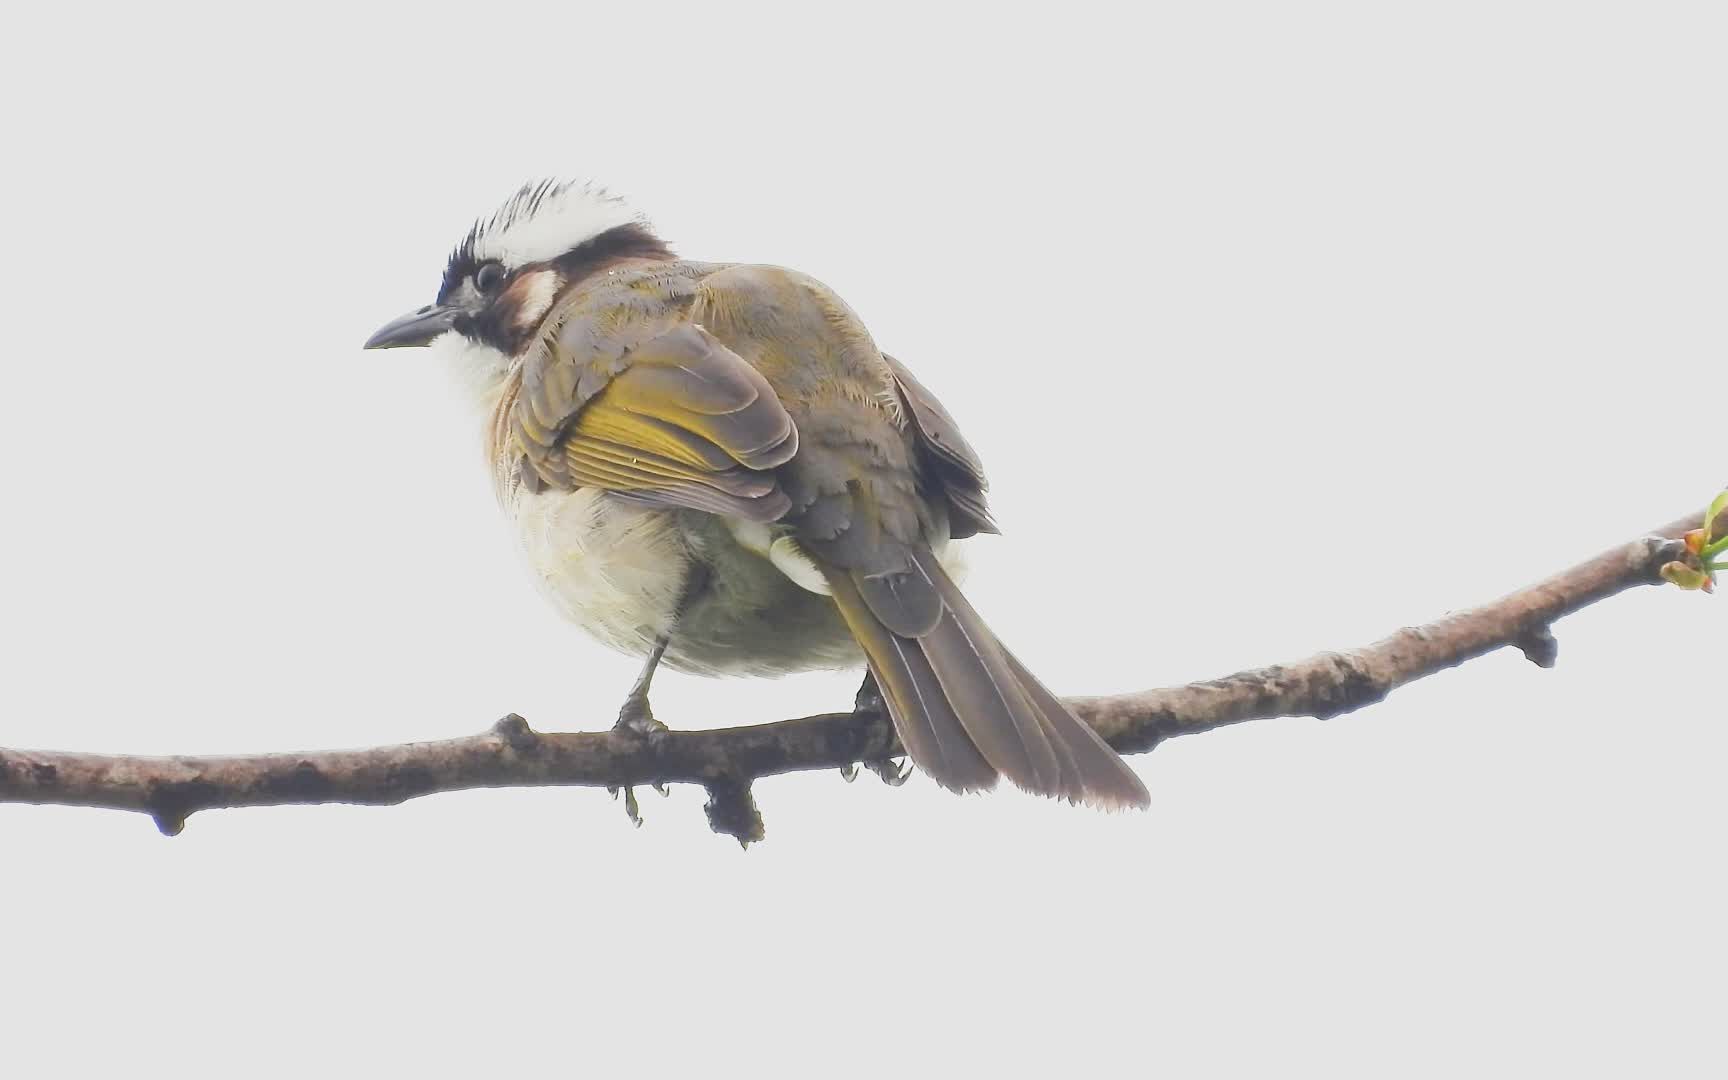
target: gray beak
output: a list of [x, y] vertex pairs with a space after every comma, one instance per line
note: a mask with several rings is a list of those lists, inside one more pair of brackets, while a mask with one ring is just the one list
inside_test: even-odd
[[425, 346], [450, 329], [460, 311], [455, 307], [429, 305], [414, 312], [391, 321], [375, 332], [364, 344], [363, 349], [376, 349]]

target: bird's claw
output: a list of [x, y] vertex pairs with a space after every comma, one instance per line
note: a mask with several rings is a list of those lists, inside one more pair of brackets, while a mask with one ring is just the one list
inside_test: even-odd
[[854, 762], [843, 766], [838, 770], [843, 780], [847, 783], [852, 783], [856, 778], [858, 774], [858, 764]]
[[911, 775], [912, 769], [904, 759], [882, 758], [863, 762], [864, 767], [870, 770], [884, 783], [891, 787], [902, 786]]
[[606, 790], [613, 800], [617, 800], [622, 792], [626, 815], [634, 827], [641, 827], [643, 820], [633, 786], [620, 787], [608, 786]]

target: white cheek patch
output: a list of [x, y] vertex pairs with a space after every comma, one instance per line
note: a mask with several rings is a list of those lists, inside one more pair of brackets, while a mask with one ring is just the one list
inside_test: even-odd
[[556, 296], [559, 284], [559, 275], [553, 271], [538, 271], [524, 277], [512, 286], [511, 292], [517, 300], [517, 309], [513, 320], [516, 330], [527, 330], [537, 324], [549, 310]]

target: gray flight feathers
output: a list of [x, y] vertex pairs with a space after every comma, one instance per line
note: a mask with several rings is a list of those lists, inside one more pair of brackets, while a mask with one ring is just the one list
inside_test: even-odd
[[899, 575], [865, 575], [853, 570], [828, 572], [836, 601], [865, 651], [900, 738], [915, 762], [942, 785], [958, 792], [991, 788], [998, 773], [1029, 792], [1102, 807], [1146, 807], [1150, 797], [1136, 774], [1112, 749], [1001, 646], [927, 548], [913, 548], [910, 569]]
[[912, 422], [926, 467], [950, 503], [951, 536], [958, 539], [981, 533], [998, 534], [999, 530], [989, 510], [986, 498], [987, 484], [981, 459], [962, 435], [957, 424], [938, 399], [925, 388], [901, 362], [884, 352], [883, 358], [892, 372], [896, 388]]

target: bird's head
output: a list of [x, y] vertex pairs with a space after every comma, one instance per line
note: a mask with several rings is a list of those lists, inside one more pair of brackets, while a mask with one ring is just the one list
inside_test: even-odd
[[622, 200], [590, 184], [547, 180], [526, 184], [493, 213], [478, 220], [451, 253], [435, 302], [385, 324], [366, 341], [364, 349], [438, 345], [465, 354], [467, 364], [502, 370], [534, 341], [536, 332], [562, 291], [598, 269], [623, 259], [672, 257], [665, 245], [654, 235], [645, 219]]

